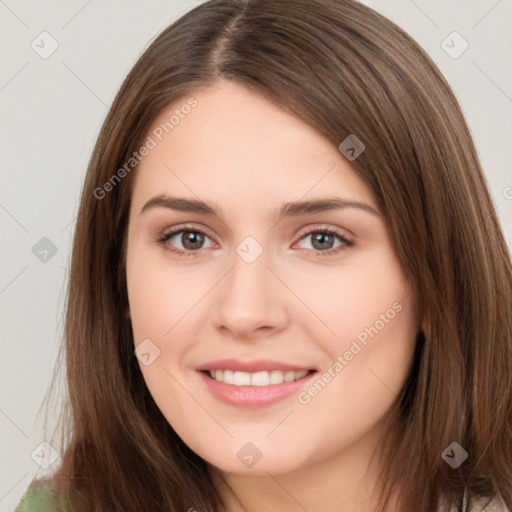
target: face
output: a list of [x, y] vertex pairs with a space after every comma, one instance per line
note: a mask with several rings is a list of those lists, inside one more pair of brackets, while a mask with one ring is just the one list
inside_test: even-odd
[[237, 473], [281, 473], [328, 461], [352, 450], [366, 450], [376, 438], [407, 377], [418, 327], [413, 294], [393, 250], [383, 217], [368, 187], [360, 180], [338, 149], [304, 122], [239, 85], [225, 82], [185, 97], [160, 115], [147, 135], [150, 148], [134, 175], [127, 248], [127, 277], [130, 313], [137, 355], [147, 387], [168, 422], [191, 449], [220, 470]]

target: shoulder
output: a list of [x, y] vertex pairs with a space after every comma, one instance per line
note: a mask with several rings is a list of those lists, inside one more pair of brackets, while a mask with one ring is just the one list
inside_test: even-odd
[[63, 501], [56, 493], [53, 485], [50, 480], [35, 480], [30, 485], [22, 499], [15, 510], [15, 512], [73, 512], [73, 508], [68, 507], [66, 509]]
[[[506, 505], [503, 499], [500, 495], [498, 495], [491, 498], [480, 497], [472, 499], [468, 509], [471, 512], [512, 512]], [[457, 512], [458, 509], [453, 506], [449, 506], [443, 499], [438, 511], [439, 512]], [[463, 509], [466, 510], [467, 502], [465, 498], [464, 500]]]
[[497, 496], [493, 499], [485, 498], [481, 498], [476, 501], [471, 508], [471, 512], [509, 512], [509, 510], [506, 506], [501, 496]]

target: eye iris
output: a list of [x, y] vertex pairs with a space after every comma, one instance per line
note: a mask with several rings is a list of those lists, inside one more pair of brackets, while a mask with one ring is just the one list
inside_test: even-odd
[[316, 233], [312, 235], [312, 244], [315, 248], [320, 250], [323, 249], [328, 249], [332, 248], [332, 244], [334, 241], [333, 235], [326, 233]]
[[200, 233], [196, 232], [188, 231], [182, 233], [181, 241], [184, 247], [188, 249], [193, 250], [200, 248], [200, 247], [204, 241], [204, 235]]

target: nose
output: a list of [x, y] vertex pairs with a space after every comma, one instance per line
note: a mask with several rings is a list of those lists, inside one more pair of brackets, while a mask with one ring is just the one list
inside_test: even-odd
[[268, 336], [274, 332], [279, 332], [286, 328], [289, 321], [288, 304], [290, 293], [284, 284], [276, 275], [276, 269], [272, 268], [267, 256], [266, 250], [253, 262], [246, 261], [236, 253], [232, 259], [232, 267], [216, 288], [215, 309], [213, 316], [216, 328], [231, 334], [236, 339], [247, 339], [263, 335]]

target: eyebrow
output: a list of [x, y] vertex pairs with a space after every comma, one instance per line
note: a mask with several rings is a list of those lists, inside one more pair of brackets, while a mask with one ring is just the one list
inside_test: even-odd
[[[287, 217], [295, 217], [322, 212], [350, 208], [359, 209], [377, 216], [381, 218], [381, 214], [374, 208], [368, 204], [336, 197], [329, 197], [324, 199], [284, 203], [277, 212], [277, 219], [280, 220]], [[155, 207], [161, 207], [184, 212], [195, 213], [210, 216], [216, 216], [221, 218], [220, 211], [214, 207], [200, 200], [191, 199], [162, 195], [158, 195], [148, 200], [141, 209], [141, 214]]]

